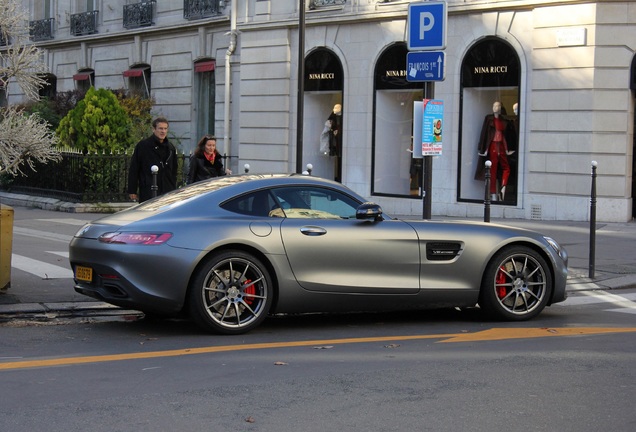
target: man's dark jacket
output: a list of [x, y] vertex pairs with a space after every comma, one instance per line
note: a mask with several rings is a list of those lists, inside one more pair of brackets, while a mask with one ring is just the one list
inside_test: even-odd
[[146, 201], [152, 197], [152, 192], [151, 188], [153, 180], [153, 176], [150, 168], [155, 164], [159, 169], [157, 176], [157, 185], [158, 187], [157, 196], [176, 189], [177, 165], [176, 148], [165, 138], [162, 144], [154, 134], [153, 135], [139, 142], [136, 146], [130, 162], [128, 185], [128, 194], [138, 194], [139, 202]]

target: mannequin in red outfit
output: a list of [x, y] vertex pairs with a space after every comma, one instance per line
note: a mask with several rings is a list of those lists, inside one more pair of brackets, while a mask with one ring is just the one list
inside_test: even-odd
[[490, 160], [492, 163], [490, 170], [491, 176], [490, 188], [491, 198], [494, 200], [504, 200], [506, 188], [510, 174], [510, 167], [507, 156], [513, 154], [514, 150], [509, 152], [505, 136], [510, 125], [508, 121], [504, 119], [501, 113], [501, 102], [495, 101], [493, 105], [493, 114], [490, 114], [485, 117], [480, 137], [478, 152], [480, 157], [478, 163], [477, 171], [475, 175], [475, 179], [482, 180], [485, 160]]

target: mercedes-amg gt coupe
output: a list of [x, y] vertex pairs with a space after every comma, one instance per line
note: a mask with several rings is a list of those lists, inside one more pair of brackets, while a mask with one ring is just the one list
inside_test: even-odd
[[556, 241], [537, 232], [490, 223], [463, 221], [400, 220], [382, 213], [382, 209], [338, 182], [300, 174], [243, 174], [220, 177], [195, 183], [92, 222], [79, 229], [69, 245], [76, 292], [119, 306], [156, 315], [187, 315], [207, 331], [225, 334], [240, 334], [258, 327], [269, 315], [287, 313], [389, 311], [478, 306], [489, 319], [516, 321], [531, 319], [549, 305], [566, 299], [567, 253]]

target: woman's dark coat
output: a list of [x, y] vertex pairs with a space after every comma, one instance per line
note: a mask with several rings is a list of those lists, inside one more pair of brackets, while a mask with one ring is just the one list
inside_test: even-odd
[[214, 177], [222, 176], [226, 175], [221, 159], [222, 159], [221, 155], [217, 151], [213, 165], [203, 154], [193, 154], [190, 158], [190, 164], [187, 182], [188, 184]]

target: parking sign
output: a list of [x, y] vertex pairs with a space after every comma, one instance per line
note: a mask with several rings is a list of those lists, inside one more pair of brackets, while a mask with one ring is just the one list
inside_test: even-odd
[[447, 9], [445, 1], [430, 1], [423, 3], [410, 3], [408, 9], [408, 23], [407, 38], [408, 50], [417, 51], [436, 50], [445, 49], [446, 45], [447, 21]]

